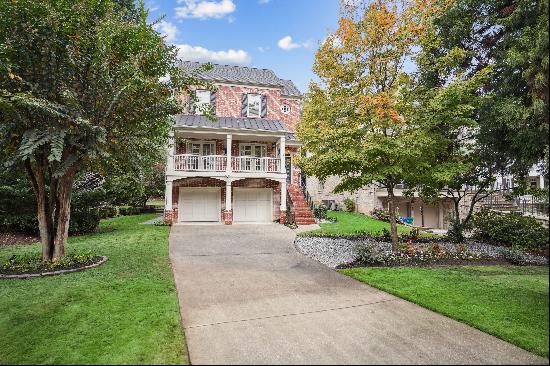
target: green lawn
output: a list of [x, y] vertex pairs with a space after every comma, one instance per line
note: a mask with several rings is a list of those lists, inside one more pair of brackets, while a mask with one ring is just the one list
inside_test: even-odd
[[476, 266], [472, 267], [422, 268], [360, 268], [341, 270], [344, 274], [405, 299], [465, 323], [545, 357], [548, 357], [549, 327], [549, 272], [547, 267]]
[[[108, 256], [109, 260], [100, 267], [83, 272], [44, 278], [0, 280], [0, 364], [179, 364], [187, 362], [175, 287], [168, 256], [168, 227], [137, 224], [157, 215], [140, 215], [115, 218], [101, 222], [102, 233], [69, 238], [69, 250], [90, 250], [95, 254]], [[40, 251], [39, 245], [0, 248], [0, 260], [4, 262], [11, 254]]]
[[[334, 217], [338, 220], [334, 223], [328, 223], [320, 224], [321, 229], [303, 233], [306, 236], [310, 235], [319, 236], [350, 236], [362, 234], [367, 234], [374, 235], [381, 234], [384, 229], [390, 230], [390, 224], [359, 213], [355, 213], [340, 211], [330, 211], [326, 214], [330, 217]], [[398, 232], [403, 233], [410, 232], [409, 228], [402, 225], [398, 225]]]

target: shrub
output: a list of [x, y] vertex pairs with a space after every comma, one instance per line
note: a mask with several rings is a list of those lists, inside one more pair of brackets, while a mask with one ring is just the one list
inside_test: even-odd
[[[390, 223], [390, 215], [388, 210], [380, 208], [375, 208], [371, 213], [371, 217], [372, 217], [378, 220]], [[399, 217], [398, 216], [396, 212], [396, 223], [400, 223]]]
[[477, 240], [495, 245], [510, 246], [521, 248], [548, 248], [549, 244], [548, 230], [534, 218], [515, 213], [505, 214], [484, 209], [475, 214], [472, 220], [473, 230], [473, 238]]
[[[38, 222], [36, 214], [36, 206], [34, 194], [26, 182], [21, 181], [11, 186], [0, 186], [0, 231], [23, 233], [33, 235], [38, 234]], [[95, 189], [93, 190], [76, 190], [73, 194], [71, 205], [71, 215], [69, 227], [69, 233], [72, 235], [93, 232], [99, 224], [100, 218], [99, 207], [105, 204], [105, 192], [101, 189]]]
[[314, 216], [318, 219], [323, 220], [327, 218], [327, 213], [328, 209], [327, 208], [323, 203], [316, 205], [313, 208], [313, 212]]
[[107, 206], [100, 207], [99, 210], [99, 214], [101, 219], [103, 219], [115, 217], [118, 215], [118, 210], [116, 206], [106, 205]]
[[69, 227], [69, 234], [73, 235], [89, 233], [93, 232], [99, 225], [101, 219], [100, 210], [101, 207], [105, 206], [106, 199], [106, 192], [102, 189], [94, 189], [90, 190], [83, 190], [74, 192], [71, 205], [71, 217]]
[[348, 212], [354, 212], [355, 210], [355, 203], [351, 198], [347, 198], [343, 201], [345, 209]]
[[370, 243], [363, 243], [358, 245], [355, 249], [355, 253], [356, 261], [362, 264], [378, 264], [379, 262], [380, 252], [378, 248], [374, 244]]

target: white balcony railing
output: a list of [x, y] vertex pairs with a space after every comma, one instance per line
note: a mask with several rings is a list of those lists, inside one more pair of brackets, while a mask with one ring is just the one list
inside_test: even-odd
[[260, 158], [256, 157], [242, 156], [237, 157], [232, 157], [232, 165], [233, 171], [240, 172], [268, 172], [272, 173], [281, 172], [280, 165], [280, 159], [276, 158], [262, 157]]
[[180, 155], [174, 155], [174, 170], [177, 171], [225, 171], [226, 169], [227, 160], [226, 156], [218, 155], [211, 155], [203, 156], [187, 154]]
[[[175, 171], [194, 171], [217, 172], [222, 172], [227, 170], [227, 157], [222, 155], [211, 155], [203, 156], [187, 154], [182, 154], [173, 156], [174, 168]], [[232, 171], [239, 172], [276, 173], [281, 172], [281, 160], [277, 158], [263, 157], [237, 156], [239, 157], [232, 157], [232, 163], [231, 165]]]

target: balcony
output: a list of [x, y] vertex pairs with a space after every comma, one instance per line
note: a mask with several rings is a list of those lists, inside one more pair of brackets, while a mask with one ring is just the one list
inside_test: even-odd
[[[228, 171], [227, 166], [227, 156], [223, 155], [205, 155], [179, 154], [173, 156], [173, 167], [175, 172], [224, 172]], [[231, 167], [230, 171], [234, 172], [251, 173], [281, 173], [281, 159], [277, 158], [263, 157], [237, 156], [231, 158]]]

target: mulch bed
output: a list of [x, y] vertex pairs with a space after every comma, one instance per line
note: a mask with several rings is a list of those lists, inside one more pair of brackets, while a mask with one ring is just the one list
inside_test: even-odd
[[337, 269], [347, 269], [363, 267], [380, 268], [386, 268], [409, 267], [413, 268], [420, 267], [437, 267], [460, 266], [484, 266], [507, 265], [514, 265], [504, 259], [489, 259], [471, 260], [449, 259], [445, 259], [434, 262], [413, 263], [405, 264], [393, 264], [389, 265], [377, 264], [367, 264], [358, 262], [342, 265], [337, 267]]
[[90, 268], [94, 268], [104, 263], [108, 258], [104, 256], [94, 256], [84, 262], [74, 263], [65, 267], [60, 267], [53, 269], [49, 268], [45, 265], [39, 268], [26, 272], [17, 272], [9, 270], [4, 269], [0, 267], [0, 278], [26, 278], [35, 277], [56, 275], [60, 274], [77, 272], [85, 270]]
[[40, 238], [36, 236], [24, 234], [16, 233], [0, 233], [0, 246], [7, 246], [19, 244], [29, 244], [38, 243], [40, 240]]

